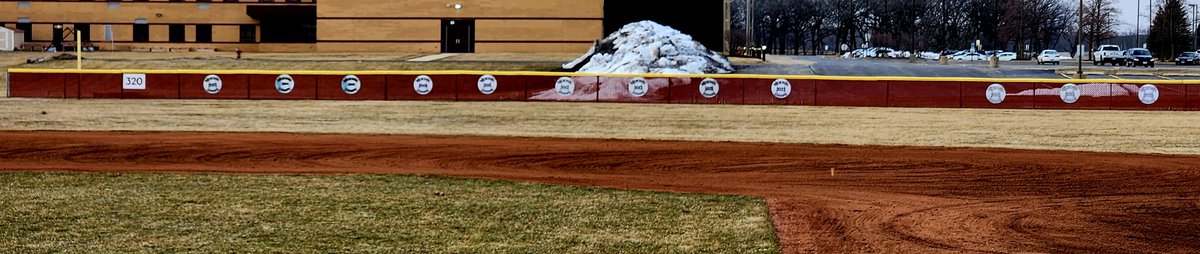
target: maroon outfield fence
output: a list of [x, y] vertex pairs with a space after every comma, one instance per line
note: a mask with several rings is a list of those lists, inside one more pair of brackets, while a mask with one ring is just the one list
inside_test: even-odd
[[738, 75], [656, 75], [592, 74], [542, 72], [421, 71], [370, 71], [350, 72], [316, 71], [158, 70], [71, 70], [9, 69], [9, 98], [94, 99], [205, 99], [378, 100], [497, 101], [566, 101], [589, 102], [777, 105], [891, 107], [958, 108], [1136, 110], [1200, 110], [1200, 81], [1107, 79], [1095, 80], [941, 78]]

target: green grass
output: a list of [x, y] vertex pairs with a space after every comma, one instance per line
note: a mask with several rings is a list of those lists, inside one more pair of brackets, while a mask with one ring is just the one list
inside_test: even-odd
[[490, 253], [776, 253], [778, 248], [764, 200], [748, 197], [630, 191], [424, 176], [370, 175], [297, 175], [34, 173], [0, 173], [0, 250], [17, 253], [60, 252], [301, 252]]

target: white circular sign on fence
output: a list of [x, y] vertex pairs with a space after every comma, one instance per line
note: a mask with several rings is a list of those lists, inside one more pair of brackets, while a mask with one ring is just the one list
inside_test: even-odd
[[1002, 85], [998, 83], [995, 83], [990, 85], [987, 89], [985, 94], [988, 101], [993, 104], [999, 104], [1003, 102], [1006, 98], [1007, 94], [1006, 88]]
[[780, 99], [785, 99], [790, 96], [792, 89], [792, 85], [789, 80], [783, 79], [777, 79], [771, 84], [772, 90], [772, 94], [775, 98]]
[[421, 75], [414, 79], [413, 84], [414, 91], [418, 94], [423, 96], [431, 93], [434, 85], [433, 81], [430, 77], [425, 75]]
[[629, 81], [627, 88], [630, 94], [636, 97], [641, 97], [647, 94], [649, 89], [648, 82], [643, 78], [637, 77], [639, 78], [634, 78]]
[[711, 99], [717, 96], [720, 90], [720, 86], [718, 82], [714, 79], [710, 78], [706, 78], [700, 82], [699, 89], [700, 94], [706, 98]]
[[282, 74], [276, 78], [275, 82], [276, 90], [282, 94], [287, 94], [293, 91], [296, 85], [294, 79], [290, 75], [286, 74]]
[[341, 84], [342, 89], [346, 94], [353, 95], [359, 92], [362, 84], [360, 79], [354, 75], [347, 75], [342, 79]]
[[203, 80], [203, 86], [205, 91], [209, 94], [217, 94], [221, 91], [223, 84], [221, 78], [217, 75], [207, 75]]
[[562, 97], [570, 96], [574, 94], [575, 88], [575, 82], [573, 78], [567, 77], [560, 77], [555, 83], [555, 90], [556, 94]]
[[1066, 84], [1060, 88], [1060, 98], [1063, 102], [1068, 104], [1072, 104], [1076, 102], [1080, 99], [1081, 95], [1081, 89], [1077, 85], [1073, 84]]
[[477, 83], [477, 87], [479, 91], [483, 94], [488, 95], [493, 94], [498, 88], [498, 81], [494, 76], [490, 75], [483, 75], [478, 79]]
[[1141, 102], [1146, 105], [1151, 105], [1157, 102], [1160, 96], [1160, 92], [1158, 88], [1154, 85], [1150, 84], [1144, 84], [1139, 90], [1138, 95]]

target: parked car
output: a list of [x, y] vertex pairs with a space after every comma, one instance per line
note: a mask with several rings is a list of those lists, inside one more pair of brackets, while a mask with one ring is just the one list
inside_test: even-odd
[[1059, 65], [1061, 59], [1057, 50], [1043, 50], [1036, 58], [1037, 63], [1040, 65], [1044, 64], [1048, 64]]
[[983, 55], [978, 53], [970, 52], [972, 53], [967, 53], [959, 55], [957, 55], [952, 58], [953, 60], [966, 61], [981, 61], [986, 59], [987, 58]]
[[1196, 52], [1185, 52], [1176, 57], [1175, 61], [1177, 65], [1193, 65], [1200, 64], [1200, 55]]
[[1010, 52], [1005, 52], [997, 54], [997, 57], [999, 61], [1012, 61], [1016, 59], [1017, 57], [1016, 53]]
[[1119, 46], [1115, 45], [1101, 45], [1097, 51], [1093, 52], [1092, 57], [1094, 65], [1103, 65], [1107, 63], [1116, 66], [1120, 64], [1125, 64], [1125, 58]]
[[884, 58], [890, 56], [888, 55], [894, 51], [894, 50], [890, 48], [873, 48], [871, 51], [871, 57], [878, 58]]
[[1125, 51], [1125, 53], [1123, 54], [1126, 66], [1131, 67], [1143, 66], [1153, 68], [1155, 65], [1152, 54], [1149, 50], [1142, 48], [1133, 48]]
[[920, 54], [919, 52], [919, 57], [923, 59], [933, 60], [937, 60], [940, 58], [941, 54], [934, 52], [921, 52]]

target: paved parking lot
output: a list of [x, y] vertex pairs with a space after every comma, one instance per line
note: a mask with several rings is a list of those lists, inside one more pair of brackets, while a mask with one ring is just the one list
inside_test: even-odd
[[[966, 77], [997, 78], [1032, 78], [1065, 79], [1077, 68], [1079, 62], [1063, 62], [1059, 65], [1039, 65], [1032, 61], [1015, 61], [1001, 62], [1000, 68], [988, 68], [988, 61], [951, 61], [946, 65], [941, 65], [935, 60], [918, 59], [916, 63], [909, 63], [907, 59], [853, 59], [831, 58], [820, 56], [769, 56], [767, 63], [759, 64], [739, 65], [739, 73], [805, 75], [856, 76], [897, 76], [920, 77]], [[1083, 66], [1088, 79], [1129, 79], [1200, 80], [1200, 66], [1194, 65], [1181, 66], [1170, 63], [1159, 63], [1157, 68], [1105, 66], [1093, 66], [1090, 61], [1084, 61]]]

